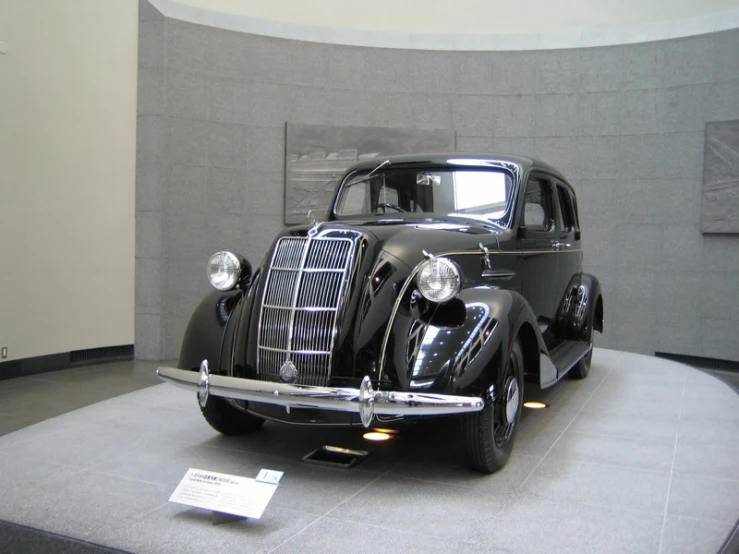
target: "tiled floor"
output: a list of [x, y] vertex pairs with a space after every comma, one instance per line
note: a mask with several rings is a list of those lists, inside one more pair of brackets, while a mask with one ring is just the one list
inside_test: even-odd
[[[715, 553], [739, 516], [739, 397], [729, 386], [699, 371], [664, 360], [597, 349], [590, 377], [583, 381], [566, 380], [545, 392], [528, 387], [526, 397], [546, 400], [550, 408], [525, 414], [512, 458], [502, 472], [486, 477], [466, 470], [455, 421], [425, 423], [383, 444], [365, 442], [355, 430], [290, 427], [269, 422], [256, 435], [230, 438], [218, 435], [201, 419], [193, 394], [162, 384], [71, 411], [64, 401], [44, 409], [68, 412], [0, 438], [0, 518], [135, 552], [189, 552], [243, 550], [254, 552], [574, 552]], [[168, 503], [167, 499], [189, 466], [253, 477], [263, 467], [285, 471], [285, 476], [263, 518], [213, 527], [207, 512]], [[127, 378], [133, 390], [153, 383], [151, 363], [61, 373], [57, 376], [0, 383], [0, 405], [28, 415], [47, 403], [43, 396], [74, 398], [89, 376], [97, 391], [79, 395], [88, 400], [101, 398]], [[365, 448], [372, 454], [351, 471], [309, 466], [298, 458], [323, 443]]]
[[128, 361], [81, 367], [46, 373], [16, 379], [0, 380], [0, 436], [5, 434], [91, 404], [161, 383], [154, 373], [159, 364], [155, 362]]

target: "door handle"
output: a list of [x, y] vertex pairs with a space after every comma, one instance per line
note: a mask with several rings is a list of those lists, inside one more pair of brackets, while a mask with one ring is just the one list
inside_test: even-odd
[[566, 248], [570, 248], [571, 244], [570, 243], [556, 242], [552, 244], [552, 245], [554, 249], [559, 250]]

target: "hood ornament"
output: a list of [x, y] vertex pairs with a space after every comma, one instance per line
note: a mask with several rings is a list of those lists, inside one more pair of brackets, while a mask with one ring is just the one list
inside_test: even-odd
[[291, 383], [295, 381], [297, 377], [298, 372], [297, 368], [292, 361], [288, 359], [283, 364], [280, 368], [279, 373], [281, 380], [287, 383]]
[[317, 221], [314, 210], [310, 209], [306, 215], [311, 227], [308, 231], [308, 236], [311, 237], [315, 236], [317, 232], [320, 225]]

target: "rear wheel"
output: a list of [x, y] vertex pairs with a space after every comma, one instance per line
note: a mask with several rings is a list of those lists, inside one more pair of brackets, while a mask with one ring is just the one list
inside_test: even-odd
[[201, 407], [201, 412], [208, 423], [217, 431], [225, 435], [242, 435], [256, 431], [264, 424], [264, 419], [255, 416], [240, 410], [230, 404], [222, 398], [210, 395], [207, 399], [206, 405]]
[[464, 429], [469, 461], [472, 468], [483, 473], [492, 473], [502, 468], [510, 457], [521, 413], [523, 396], [523, 376], [524, 372], [523, 355], [520, 340], [516, 338], [510, 351], [509, 357], [495, 384], [492, 398], [488, 399], [483, 410], [466, 416], [464, 420]]
[[592, 326], [590, 326], [588, 332], [586, 329], [586, 333], [589, 333], [589, 337], [590, 349], [587, 355], [577, 362], [568, 373], [571, 378], [576, 379], [584, 379], [588, 375], [590, 368], [593, 354], [594, 334]]

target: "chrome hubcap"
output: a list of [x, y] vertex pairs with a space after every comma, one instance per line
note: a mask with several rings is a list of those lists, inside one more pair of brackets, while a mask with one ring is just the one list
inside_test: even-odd
[[519, 389], [517, 381], [515, 378], [509, 378], [508, 382], [505, 389], [505, 413], [508, 424], [514, 423], [519, 407]]

